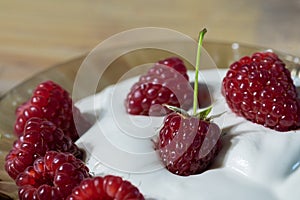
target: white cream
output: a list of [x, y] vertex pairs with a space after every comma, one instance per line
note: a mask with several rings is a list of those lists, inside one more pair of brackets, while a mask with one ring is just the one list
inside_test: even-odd
[[[269, 200], [295, 200], [300, 198], [300, 193], [298, 187], [300, 183], [300, 171], [298, 167], [300, 163], [300, 131], [293, 131], [281, 133], [250, 122], [232, 113], [227, 106], [223, 97], [220, 92], [221, 81], [226, 71], [222, 70], [203, 70], [199, 80], [205, 82], [212, 88], [211, 94], [215, 100], [213, 114], [217, 114], [227, 110], [227, 112], [215, 121], [226, 133], [224, 137], [224, 146], [210, 170], [201, 174], [185, 177], [175, 175], [166, 170], [161, 164], [159, 158], [153, 148], [152, 138], [155, 138], [163, 119], [162, 117], [131, 116], [125, 113], [124, 100], [130, 88], [137, 79], [137, 77], [123, 81], [115, 86], [111, 86], [94, 96], [83, 99], [76, 104], [82, 112], [92, 115], [98, 114], [96, 123], [77, 141], [78, 145], [88, 151], [87, 164], [91, 171], [96, 175], [115, 174], [127, 179], [137, 186], [147, 199], [168, 200], [186, 199], [209, 200], [231, 199], [236, 200], [244, 199]], [[194, 73], [189, 72], [192, 78]]]

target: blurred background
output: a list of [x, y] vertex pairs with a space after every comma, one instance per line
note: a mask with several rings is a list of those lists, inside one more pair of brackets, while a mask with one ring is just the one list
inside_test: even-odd
[[40, 71], [52, 66], [89, 52], [100, 42], [114, 34], [133, 28], [150, 26], [168, 28], [176, 30], [195, 38], [204, 26], [209, 30], [205, 40], [233, 42], [269, 47], [278, 50], [295, 55], [300, 57], [300, 0], [218, 0], [184, 0], [153, 0], [149, 1], [143, 0], [129, 0], [125, 1], [117, 0], [66, 0], [62, 1], [58, 0], [45, 1], [31, 0], [22, 1], [12, 0], [0, 0], [0, 95], [17, 84]]

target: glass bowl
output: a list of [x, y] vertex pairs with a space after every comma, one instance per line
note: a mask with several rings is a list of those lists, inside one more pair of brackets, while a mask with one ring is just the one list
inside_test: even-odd
[[[0, 199], [18, 199], [17, 194], [17, 189], [14, 182], [7, 174], [4, 169], [5, 157], [12, 147], [13, 142], [16, 138], [13, 132], [13, 127], [15, 119], [15, 110], [17, 106], [26, 101], [30, 97], [33, 90], [40, 82], [47, 80], [53, 80], [62, 86], [71, 93], [73, 90], [73, 86], [77, 72], [87, 55], [82, 56], [74, 59], [57, 65], [35, 75], [23, 82], [0, 97], [0, 181]], [[149, 49], [141, 49], [127, 53], [119, 57], [110, 64], [103, 74], [97, 87], [97, 91], [100, 91], [107, 86], [115, 83], [119, 80], [121, 76], [133, 67], [139, 65], [146, 63], [152, 63], [170, 56], [174, 56], [174, 54], [166, 51], [148, 48]], [[206, 41], [203, 45], [215, 63], [218, 68], [226, 68], [234, 61], [245, 55], [251, 55], [253, 52], [271, 50], [268, 48], [246, 45], [237, 43], [229, 43], [210, 41]], [[277, 53], [282, 60], [286, 63], [288, 68], [292, 71], [292, 75], [297, 76], [299, 69], [299, 58], [288, 54], [272, 50], [273, 51]], [[177, 45], [184, 46], [185, 44], [181, 41], [172, 41], [172, 45]], [[82, 93], [84, 94], [85, 88], [81, 86]], [[114, 51], [115, 47], [108, 50]], [[192, 67], [188, 62], [188, 68]], [[76, 102], [79, 98], [78, 99], [74, 99]], [[209, 68], [209, 66], [204, 67]]]

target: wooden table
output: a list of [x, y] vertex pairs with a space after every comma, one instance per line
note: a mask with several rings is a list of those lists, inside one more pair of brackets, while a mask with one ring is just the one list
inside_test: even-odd
[[148, 26], [170, 28], [181, 32], [195, 38], [199, 30], [206, 26], [209, 32], [206, 37], [207, 40], [238, 42], [269, 47], [289, 53], [300, 56], [300, 28], [299, 24], [300, 14], [300, 0], [283, 1], [279, 0], [225, 0], [221, 1], [215, 0], [204, 1], [188, 0], [153, 0], [149, 1], [141, 0], [132, 0], [124, 1], [110, 0], [90, 1], [72, 0], [58, 1], [60, 0], [47, 1], [29, 0], [25, 1], [9, 0], [1, 0], [0, 5], [0, 94], [8, 90], [25, 79], [42, 70], [88, 52], [99, 43], [112, 35], [132, 28]]

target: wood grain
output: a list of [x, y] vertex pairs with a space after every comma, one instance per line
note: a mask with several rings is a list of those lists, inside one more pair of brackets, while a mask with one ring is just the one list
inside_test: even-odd
[[29, 0], [25, 1], [9, 0], [1, 0], [0, 6], [0, 94], [6, 91], [22, 81], [38, 72], [58, 63], [68, 60], [88, 52], [99, 43], [112, 35], [132, 28], [149, 26], [169, 28], [179, 31], [192, 37], [196, 37], [199, 30], [206, 26], [209, 31], [207, 40], [238, 42], [269, 47], [296, 55], [300, 55], [299, 41], [300, 43], [300, 27], [297, 22], [300, 17], [300, 4], [298, 0], [281, 1], [277, 0], [268, 0], [264, 1], [256, 0], [227, 0], [219, 1], [215, 0], [205, 1], [185, 0], [166, 0], [162, 1], [156, 0], [149, 1], [141, 0], [134, 0], [122, 1], [118, 0], [104, 1], [88, 0], [84, 1], [76, 0], [58, 1], [60, 0], [47, 1]]

